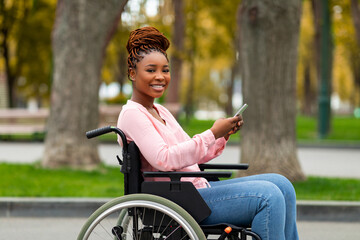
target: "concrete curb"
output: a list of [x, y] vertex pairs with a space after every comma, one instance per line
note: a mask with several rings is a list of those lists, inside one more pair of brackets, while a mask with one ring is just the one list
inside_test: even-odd
[[[7, 198], [0, 198], [0, 217], [67, 217], [71, 218], [80, 217], [89, 217], [97, 208], [113, 198], [14, 198], [11, 197]], [[360, 202], [330, 201], [297, 201], [297, 217], [299, 221], [320, 221], [353, 222], [360, 222]]]

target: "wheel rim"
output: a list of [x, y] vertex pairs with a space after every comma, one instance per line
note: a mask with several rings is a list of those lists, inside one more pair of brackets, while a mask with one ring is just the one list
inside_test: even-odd
[[[95, 231], [101, 231], [101, 234], [106, 234], [109, 239], [165, 239], [167, 238], [176, 231], [183, 231], [187, 233], [183, 239], [204, 239], [201, 229], [192, 217], [184, 210], [179, 211], [179, 206], [165, 199], [153, 196], [151, 198], [156, 197], [150, 200], [142, 199], [140, 195], [137, 200], [121, 201], [114, 204], [108, 204], [108, 206], [104, 207], [100, 211], [93, 213], [97, 216], [90, 218], [85, 226], [86, 231], [82, 231], [84, 234], [80, 234], [78, 239], [93, 239], [94, 234], [100, 234]], [[174, 221], [170, 228], [162, 226], [162, 222], [156, 230], [153, 223], [153, 229], [151, 230], [149, 226], [142, 225], [144, 219], [140, 219], [141, 215], [136, 215], [137, 209], [144, 209], [142, 217], [146, 215], [145, 211], [155, 211], [154, 217], [155, 219], [156, 214], [160, 214], [165, 215]], [[118, 224], [121, 224], [122, 232], [125, 228], [125, 233], [122, 233], [122, 238], [117, 238], [112, 234], [108, 226], [102, 226], [109, 224], [106, 222], [111, 222], [111, 226], [113, 227]], [[135, 213], [134, 217], [129, 217], [127, 213], [127, 209], [135, 209]], [[167, 231], [166, 238], [162, 237], [165, 230]], [[161, 225], [162, 232], [159, 230]], [[137, 229], [136, 232], [131, 229]], [[134, 234], [130, 234], [132, 230]], [[148, 238], [143, 236], [151, 236]], [[109, 218], [114, 219], [109, 221]], [[199, 235], [199, 228], [201, 233]], [[103, 236], [101, 239], [105, 239]], [[175, 210], [173, 209], [175, 205]], [[189, 220], [189, 215], [191, 219]]]

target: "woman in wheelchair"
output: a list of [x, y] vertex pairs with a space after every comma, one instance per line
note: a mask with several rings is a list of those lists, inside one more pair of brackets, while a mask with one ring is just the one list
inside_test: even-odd
[[[167, 38], [154, 27], [144, 27], [132, 31], [126, 46], [129, 53], [128, 60], [128, 76], [132, 83], [133, 92], [131, 98], [123, 107], [118, 120], [118, 128], [123, 130], [128, 141], [134, 141], [140, 150], [142, 171], [200, 171], [198, 164], [205, 163], [220, 155], [225, 148], [227, 140], [241, 128], [244, 122], [241, 116], [219, 119], [215, 122], [211, 128], [190, 138], [167, 109], [161, 105], [154, 103], [155, 99], [162, 96], [170, 83], [170, 67], [166, 52], [170, 44]], [[250, 226], [263, 240], [268, 239], [278, 240], [285, 239], [297, 240], [298, 236], [296, 224], [296, 198], [293, 186], [285, 177], [277, 174], [263, 174], [227, 180], [210, 182], [203, 178], [182, 178], [181, 181], [190, 181], [197, 189], [211, 210], [211, 215], [200, 224], [209, 224], [228, 223], [239, 226]], [[159, 181], [156, 177], [146, 181]]]

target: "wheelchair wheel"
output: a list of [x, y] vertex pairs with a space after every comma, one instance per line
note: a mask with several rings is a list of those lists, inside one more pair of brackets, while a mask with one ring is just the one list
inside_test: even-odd
[[133, 239], [144, 240], [158, 239], [160, 240], [171, 239], [178, 240], [182, 239], [201, 240], [205, 240], [206, 238], [203, 232], [198, 224], [191, 215], [178, 205], [173, 202], [158, 196], [147, 194], [132, 194], [117, 198], [107, 203], [102, 206], [92, 214], [84, 225], [77, 239], [80, 240], [106, 239], [125, 240]]

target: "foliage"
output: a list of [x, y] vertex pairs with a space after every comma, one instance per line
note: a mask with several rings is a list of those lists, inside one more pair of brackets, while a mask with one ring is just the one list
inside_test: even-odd
[[[97, 170], [91, 171], [85, 171], [65, 169], [52, 170], [42, 168], [36, 165], [0, 163], [0, 172], [2, 172], [2, 180], [0, 183], [0, 196], [13, 197], [117, 197], [123, 195], [123, 177], [118, 167], [100, 166]], [[295, 188], [298, 200], [338, 200], [357, 201], [360, 197], [360, 179], [344, 179], [316, 177], [309, 177], [306, 181], [294, 183]]]
[[360, 90], [355, 83], [356, 73], [360, 67], [360, 47], [357, 43], [354, 26], [352, 21], [350, 1], [342, 0], [333, 0], [332, 2], [334, 11], [333, 15], [335, 43], [335, 48], [334, 77], [334, 87], [341, 99], [350, 101], [355, 106], [360, 106]]
[[[39, 101], [49, 98], [49, 91], [50, 77], [52, 68], [51, 53], [51, 40], [50, 35], [54, 19], [56, 0], [47, 1], [43, 0], [33, 1], [20, 1], [10, 0], [8, 1], [2, 0], [1, 3], [2, 8], [1, 25], [3, 35], [1, 40], [2, 52], [1, 60], [5, 62], [9, 61], [9, 69], [4, 69], [0, 66], [0, 70], [5, 70], [9, 80], [14, 79], [13, 92], [18, 94], [17, 98], [23, 99], [35, 98]], [[5, 48], [7, 48], [8, 56], [5, 53]]]
[[19, 81], [18, 84], [25, 98], [33, 98], [47, 100], [50, 94], [52, 66], [51, 35], [50, 35], [54, 20], [55, 8], [55, 1], [36, 1], [28, 16], [18, 28], [17, 33], [17, 37], [19, 40], [16, 53], [17, 61], [20, 65], [19, 73], [22, 80]]
[[305, 104], [305, 95], [307, 94], [304, 86], [305, 76], [305, 71], [309, 70], [310, 86], [309, 92], [310, 90], [314, 95], [317, 90], [316, 62], [314, 52], [315, 45], [314, 44], [315, 31], [314, 26], [314, 19], [311, 7], [311, 1], [303, 1], [303, 6], [301, 22], [300, 27], [300, 36], [298, 54], [297, 79], [297, 97], [300, 104], [300, 108], [303, 109]]
[[[235, 50], [234, 41], [236, 30], [236, 12], [241, 0], [231, 1], [205, 0], [196, 1], [184, 0], [186, 7], [187, 30], [186, 39], [186, 50], [182, 53], [187, 60], [183, 70], [182, 89], [182, 104], [188, 97], [188, 85], [190, 81], [195, 81], [194, 102], [199, 107], [213, 108], [214, 103], [223, 106], [229, 97], [226, 93], [226, 89], [229, 79], [229, 71], [237, 54]], [[9, 37], [11, 71], [16, 77], [19, 86], [15, 86], [23, 99], [36, 98], [45, 105], [47, 105], [51, 84], [52, 59], [51, 52], [51, 32], [54, 20], [56, 1], [52, 0], [22, 1], [4, 0], [11, 22], [6, 23], [12, 25]], [[141, 0], [137, 1], [129, 1], [122, 16], [122, 20], [115, 35], [108, 46], [102, 74], [103, 81], [107, 83], [116, 82], [123, 84], [127, 82], [126, 67], [125, 59], [127, 55], [125, 46], [129, 31], [137, 27], [148, 25], [153, 25], [166, 34], [171, 40], [172, 36], [173, 12], [171, 1], [158, 1]], [[354, 81], [354, 69], [360, 68], [360, 48], [356, 45], [355, 35], [350, 8], [350, 1], [344, 0], [334, 0], [330, 2], [333, 15], [333, 36], [335, 41], [333, 73], [333, 84], [334, 90], [342, 100], [349, 100], [354, 105], [360, 105], [360, 90], [355, 88]], [[316, 92], [316, 81], [315, 60], [313, 55], [314, 43], [314, 26], [310, 0], [304, 0], [303, 5], [303, 13], [301, 23], [301, 34], [299, 44], [298, 84], [297, 91], [298, 98], [302, 103], [304, 94], [303, 80], [306, 63], [310, 68], [312, 89]], [[193, 58], [189, 56], [191, 36], [196, 39], [197, 51]], [[195, 72], [194, 79], [189, 78], [190, 61], [195, 61]], [[156, 15], [147, 12], [146, 8], [154, 3], [158, 4]], [[196, 27], [191, 24], [192, 17], [196, 17]], [[4, 72], [4, 63], [2, 58], [0, 64], [0, 69]], [[174, 54], [170, 45], [169, 55]], [[3, 20], [1, 24], [6, 24]]]
[[122, 93], [119, 93], [118, 95], [112, 98], [107, 99], [106, 102], [108, 104], [126, 104], [128, 97]]

